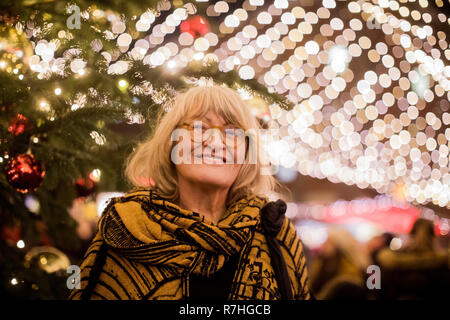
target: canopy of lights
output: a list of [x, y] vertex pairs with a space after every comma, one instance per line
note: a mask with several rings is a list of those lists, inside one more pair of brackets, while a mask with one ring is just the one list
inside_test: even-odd
[[[159, 2], [157, 11], [148, 10], [133, 21], [138, 34], [127, 32], [127, 25], [115, 15], [96, 9], [91, 18], [107, 16], [112, 26], [105, 36], [116, 40], [121, 52], [136, 60], [141, 60], [150, 68], [161, 68], [161, 72], [180, 72], [192, 61], [217, 61], [222, 72], [237, 70], [242, 79], [256, 79], [271, 91], [284, 95], [294, 106], [290, 111], [273, 104], [266, 107], [273, 127], [278, 129], [277, 138], [266, 145], [273, 163], [298, 170], [301, 174], [376, 190], [416, 204], [432, 203], [450, 209], [450, 174], [449, 170], [450, 124], [449, 102], [450, 52], [448, 38], [450, 20], [443, 1], [412, 0], [337, 1], [289, 0], [231, 0], [227, 1], [199, 1], [186, 4], [166, 1]], [[62, 72], [68, 58], [54, 56], [54, 43], [43, 40], [34, 47], [35, 53], [29, 61], [31, 68], [43, 78], [50, 72]], [[128, 62], [109, 52], [103, 50], [102, 54], [109, 63], [108, 73], [125, 74], [129, 67]], [[83, 73], [86, 64], [81, 58], [68, 61], [73, 72]], [[92, 49], [98, 52], [102, 50], [101, 43], [92, 42]], [[244, 99], [253, 98], [242, 91]]]

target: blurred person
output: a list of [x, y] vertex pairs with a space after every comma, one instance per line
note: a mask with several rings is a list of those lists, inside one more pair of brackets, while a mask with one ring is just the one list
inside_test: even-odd
[[413, 225], [409, 235], [409, 239], [405, 246], [396, 251], [387, 248], [380, 251], [377, 256], [382, 271], [381, 282], [383, 299], [446, 299], [450, 298], [450, 282], [449, 253], [442, 250], [436, 246], [435, 239], [434, 223], [428, 219], [418, 218]]
[[322, 300], [337, 300], [341, 299], [348, 300], [358, 300], [367, 298], [367, 294], [365, 286], [365, 271], [369, 262], [368, 256], [348, 230], [333, 227], [328, 230], [328, 238], [323, 245], [318, 257], [311, 264], [310, 276], [311, 290], [317, 299]]
[[[394, 237], [392, 233], [388, 232], [384, 232], [384, 233], [377, 235], [373, 237], [366, 243], [365, 247], [370, 259], [370, 264], [380, 267], [380, 263], [378, 260], [378, 253], [384, 249], [389, 248], [391, 242]], [[379, 300], [381, 295], [382, 288], [374, 288], [368, 291], [369, 299], [372, 300]], [[373, 275], [366, 272], [366, 284], [368, 279]]]
[[[138, 146], [128, 160], [125, 174], [135, 187], [123, 196], [112, 199], [100, 218], [98, 231], [87, 251], [81, 266], [81, 287], [72, 291], [69, 299], [192, 300], [202, 299], [215, 300], [247, 300], [310, 299], [305, 257], [294, 225], [284, 214], [287, 204], [283, 201], [269, 202], [267, 196], [273, 193], [277, 184], [274, 176], [261, 174], [263, 164], [259, 156], [260, 141], [257, 136], [260, 126], [237, 91], [223, 86], [197, 86], [177, 95], [172, 107], [158, 122], [152, 137]], [[180, 156], [200, 161], [177, 162], [173, 157], [174, 150], [181, 142], [183, 146], [179, 151]], [[175, 131], [184, 135], [177, 145], [172, 138]], [[154, 181], [153, 187], [142, 184], [150, 178]], [[239, 134], [238, 130], [253, 132], [253, 136]]]
[[394, 237], [393, 233], [385, 232], [381, 234], [373, 237], [366, 243], [366, 249], [370, 257], [371, 263], [375, 265], [379, 265], [379, 263], [377, 257], [378, 254], [381, 250], [389, 247], [391, 242]]

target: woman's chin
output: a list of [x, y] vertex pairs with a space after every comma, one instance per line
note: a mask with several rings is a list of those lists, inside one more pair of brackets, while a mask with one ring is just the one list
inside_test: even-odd
[[221, 164], [204, 164], [196, 166], [195, 171], [195, 176], [199, 183], [205, 184], [216, 185], [225, 187], [233, 182], [228, 180], [235, 175], [232, 169], [230, 168], [227, 170], [224, 164], [220, 165]]

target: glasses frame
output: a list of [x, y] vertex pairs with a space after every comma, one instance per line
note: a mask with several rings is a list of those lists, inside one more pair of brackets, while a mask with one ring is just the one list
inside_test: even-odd
[[[196, 141], [195, 138], [194, 129], [195, 131], [194, 123], [188, 123], [184, 122], [179, 125], [177, 125], [177, 128], [185, 128], [191, 131], [192, 131], [191, 137], [191, 141], [195, 143], [203, 143], [209, 140], [213, 134], [214, 130], [211, 129], [219, 129], [220, 134], [222, 139], [225, 143], [226, 145], [226, 138], [227, 134], [226, 134], [225, 130], [230, 129], [232, 129], [226, 126], [210, 126], [207, 128], [203, 128], [203, 122], [202, 125], [202, 140], [200, 141]], [[244, 132], [243, 135], [244, 139], [237, 139], [237, 142], [235, 146], [234, 144], [234, 148], [236, 148], [242, 145], [242, 143], [246, 141], [248, 137], [245, 135], [245, 131], [243, 128], [239, 127], [235, 127], [231, 130], [241, 130]], [[205, 137], [205, 133], [209, 131], [206, 138]], [[201, 120], [197, 120], [195, 121], [200, 121], [201, 123]]]

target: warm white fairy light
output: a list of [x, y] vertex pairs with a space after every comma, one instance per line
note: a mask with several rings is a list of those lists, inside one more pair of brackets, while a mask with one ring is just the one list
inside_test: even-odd
[[263, 6], [264, 4], [264, 0], [249, 0], [250, 5], [255, 6]]
[[96, 131], [92, 131], [90, 134], [91, 138], [95, 141], [96, 144], [100, 145], [104, 145], [106, 143], [106, 139], [104, 135], [99, 133]]
[[349, 56], [347, 48], [346, 48], [342, 46], [334, 46], [334, 47], [330, 49], [328, 54], [329, 58], [329, 62], [331, 67], [336, 73], [340, 73], [344, 72], [348, 64], [349, 60]]
[[126, 33], [122, 33], [117, 39], [117, 44], [120, 46], [127, 46], [131, 43], [132, 39], [131, 35], [130, 35]]
[[18, 245], [16, 246], [20, 249], [23, 249], [25, 246], [25, 242], [23, 240], [19, 240], [16, 245]]
[[244, 66], [239, 70], [239, 74], [242, 79], [246, 80], [254, 78], [255, 74], [255, 73], [254, 69], [250, 66]]
[[43, 100], [39, 102], [40, 111], [41, 110], [46, 112], [50, 111], [50, 106], [47, 101]]
[[203, 59], [204, 55], [204, 53], [202, 52], [197, 52], [193, 55], [193, 59], [198, 61]]
[[167, 66], [171, 69], [176, 68], [177, 64], [178, 63], [174, 60], [170, 60], [169, 62], [168, 60]]
[[101, 175], [101, 170], [99, 169], [94, 169], [90, 174], [89, 176], [92, 180], [96, 182], [100, 181]]

